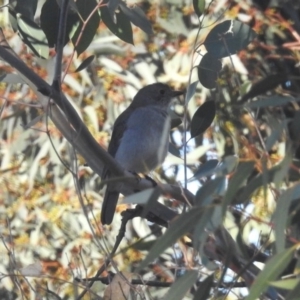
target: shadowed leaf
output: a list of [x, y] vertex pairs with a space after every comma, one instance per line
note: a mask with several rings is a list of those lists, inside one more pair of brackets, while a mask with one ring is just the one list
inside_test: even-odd
[[198, 77], [201, 84], [206, 88], [210, 89], [215, 88], [217, 83], [215, 82], [217, 81], [219, 72], [222, 70], [222, 64], [220, 60], [213, 57], [208, 53], [206, 53], [202, 58], [200, 63], [198, 67]]
[[151, 24], [144, 13], [140, 7], [136, 6], [130, 7], [130, 8], [126, 6], [127, 5], [123, 2], [120, 2], [120, 8], [127, 17], [133, 24], [141, 29], [146, 33], [148, 34], [152, 34], [153, 32]]
[[259, 81], [252, 85], [251, 89], [245, 94], [243, 96], [240, 101], [241, 102], [243, 103], [249, 99], [253, 98], [257, 96], [265, 93], [275, 88], [280, 84], [284, 83], [288, 78], [285, 74], [272, 74], [268, 76]]
[[92, 56], [87, 57], [78, 67], [75, 71], [76, 72], [74, 73], [79, 72], [84, 69], [88, 67], [94, 59], [95, 57], [95, 55], [90, 55]]
[[214, 101], [208, 101], [206, 102], [200, 106], [193, 116], [191, 123], [191, 138], [193, 138], [199, 135], [204, 133], [210, 126], [215, 118], [216, 110]]
[[205, 40], [204, 44], [208, 52], [213, 56], [217, 58], [222, 58], [231, 55], [235, 54], [239, 51], [243, 49], [256, 37], [256, 33], [247, 25], [239, 21], [235, 20], [227, 20], [215, 26], [210, 32]]

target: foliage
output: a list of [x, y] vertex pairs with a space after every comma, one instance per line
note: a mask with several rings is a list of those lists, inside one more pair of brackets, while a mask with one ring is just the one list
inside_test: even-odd
[[[299, 94], [300, 6], [292, 1], [262, 4], [258, 1], [192, 1], [186, 4], [176, 0], [160, 4], [154, 1], [141, 2], [130, 5], [120, 0], [100, 1], [69, 0], [69, 8], [65, 10], [66, 1], [55, 1], [19, 0], [2, 7], [1, 18], [5, 37], [17, 56], [39, 76], [65, 95], [100, 145], [106, 149], [113, 122], [139, 88], [156, 80], [169, 83], [174, 89], [187, 89], [185, 103], [176, 102], [172, 108], [171, 153], [165, 163], [155, 174], [155, 179], [173, 190], [179, 185], [184, 204], [176, 200], [171, 201], [163, 187], [144, 191], [128, 197], [118, 208], [113, 224], [107, 228], [99, 224], [103, 185], [94, 167], [85, 165], [87, 144], [80, 148], [71, 142], [53, 118], [54, 107], [58, 107], [70, 118], [69, 108], [52, 101], [40, 102], [43, 90], [36, 89], [8, 62], [1, 61], [1, 120], [0, 185], [1, 255], [3, 259], [1, 265], [0, 299], [48, 297], [59, 299], [98, 299], [107, 284], [106, 295], [112, 290], [121, 292], [120, 298], [133, 292], [133, 298], [154, 297], [166, 299], [223, 299], [226, 295], [235, 299], [248, 298], [293, 299], [299, 290], [297, 246], [299, 242], [300, 157], [299, 138]], [[144, 204], [143, 218], [130, 219], [124, 239], [120, 213], [129, 207], [128, 203]], [[84, 279], [96, 276], [101, 281], [87, 288]], [[265, 265], [262, 272], [253, 262]], [[68, 119], [71, 129], [79, 129]], [[117, 235], [122, 236], [120, 244], [116, 243]], [[0, 52], [7, 49], [1, 41]], [[108, 254], [112, 255], [113, 263], [106, 259]], [[156, 203], [160, 193], [162, 204]], [[164, 233], [160, 225], [169, 227]], [[62, 61], [57, 63], [63, 48]], [[117, 274], [113, 280], [109, 271]], [[287, 275], [291, 281], [282, 279]]]

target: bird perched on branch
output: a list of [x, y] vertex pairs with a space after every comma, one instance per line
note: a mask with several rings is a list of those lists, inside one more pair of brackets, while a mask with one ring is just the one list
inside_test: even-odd
[[[110, 143], [107, 151], [113, 156], [124, 169], [137, 173], [148, 173], [163, 162], [167, 154], [169, 141], [170, 121], [168, 114], [168, 109], [172, 99], [184, 93], [181, 91], [173, 91], [168, 85], [160, 83], [156, 83], [147, 86], [138, 91], [138, 92], [129, 106], [116, 120], [114, 126]], [[101, 220], [102, 224], [109, 224], [112, 222], [119, 195], [119, 192], [115, 189], [113, 183], [108, 183], [103, 202], [101, 214]], [[105, 167], [102, 176], [102, 180], [113, 177], [108, 167]]]

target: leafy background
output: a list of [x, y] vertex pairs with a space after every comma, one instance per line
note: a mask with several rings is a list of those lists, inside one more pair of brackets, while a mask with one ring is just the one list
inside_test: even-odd
[[[292, 299], [299, 289], [298, 260], [292, 247], [299, 244], [299, 104], [300, 7], [293, 1], [212, 1], [167, 1], [161, 4], [154, 1], [120, 3], [115, 2], [72, 1], [66, 29], [71, 41], [66, 38], [62, 66], [64, 73], [63, 91], [101, 146], [107, 147], [114, 120], [127, 106], [139, 88], [156, 81], [166, 82], [176, 89], [187, 89], [186, 106], [178, 100], [173, 107], [174, 128], [170, 135], [172, 145], [166, 162], [153, 176], [162, 182], [184, 184], [183, 152], [187, 151], [188, 188], [195, 194], [195, 209], [182, 216], [162, 235], [165, 230], [140, 218], [133, 219], [127, 227], [125, 236], [114, 259], [115, 266], [128, 280], [139, 277], [134, 269], [144, 260], [142, 279], [156, 281], [154, 286], [140, 285], [132, 289], [132, 298], [199, 299], [242, 299], [248, 293], [244, 287], [252, 286], [249, 299], [255, 299], [265, 290], [270, 299], [276, 299], [278, 289], [267, 289], [269, 283], [284, 275], [290, 275], [292, 282], [278, 281], [272, 285], [283, 289], [285, 299]], [[1, 118], [0, 187], [1, 265], [0, 299], [79, 299], [85, 283], [76, 280], [94, 277], [115, 242], [121, 223], [120, 213], [129, 205], [120, 204], [112, 226], [102, 227], [99, 223], [102, 198], [100, 180], [74, 151], [48, 117], [47, 110], [41, 107], [34, 93], [10, 65], [1, 60]], [[1, 9], [1, 26], [8, 42], [21, 60], [47, 81], [51, 82], [54, 71], [55, 19], [59, 6], [56, 1], [33, 1], [10, 1], [10, 13], [6, 6]], [[213, 255], [207, 246], [222, 222], [232, 238], [226, 237], [227, 247]], [[241, 270], [235, 265], [230, 253], [248, 262], [242, 269], [250, 272], [249, 262], [267, 263], [263, 274], [256, 270], [250, 279], [241, 276], [243, 285], [239, 285]], [[97, 281], [83, 299], [98, 299], [107, 285]], [[182, 213], [182, 203], [162, 198], [163, 203], [178, 213]], [[77, 189], [69, 169], [75, 162], [79, 181]], [[192, 230], [194, 250], [182, 235]], [[83, 28], [82, 24], [98, 4], [99, 8]], [[85, 215], [78, 199], [79, 191], [83, 197], [86, 209]], [[176, 285], [161, 287], [157, 282], [172, 283], [177, 279]], [[157, 238], [162, 248], [153, 245]], [[186, 112], [185, 125], [181, 122]]]

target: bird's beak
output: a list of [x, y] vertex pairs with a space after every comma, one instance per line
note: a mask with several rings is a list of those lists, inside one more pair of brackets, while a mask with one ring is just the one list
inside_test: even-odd
[[172, 91], [172, 97], [177, 97], [184, 94], [186, 92], [184, 91]]

